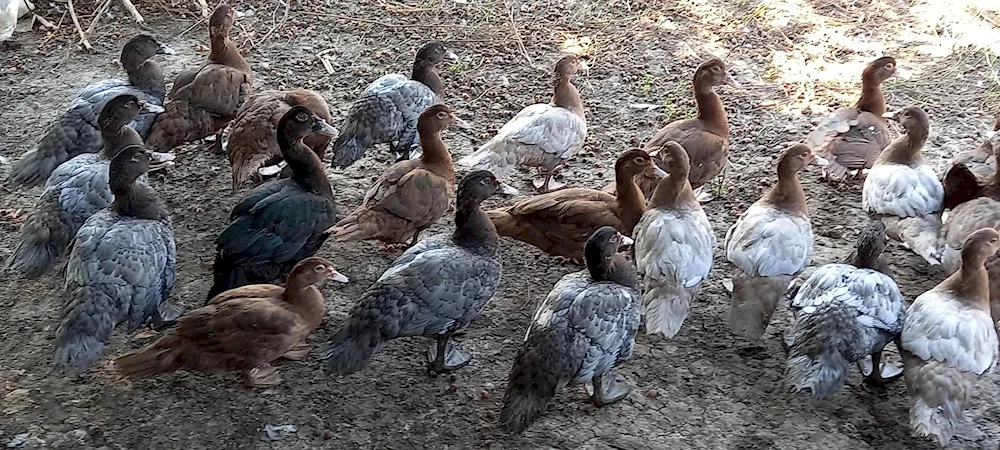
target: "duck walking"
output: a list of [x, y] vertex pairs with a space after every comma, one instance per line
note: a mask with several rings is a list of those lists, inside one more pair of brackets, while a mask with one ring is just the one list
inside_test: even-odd
[[702, 281], [706, 279], [713, 267], [716, 238], [708, 218], [697, 199], [689, 181], [690, 164], [687, 152], [680, 144], [669, 140], [660, 152], [670, 175], [661, 179], [650, 200], [649, 205], [634, 231], [636, 265], [643, 282], [643, 309], [647, 334], [662, 334], [669, 339], [678, 333]]
[[881, 353], [884, 346], [898, 337], [903, 325], [903, 297], [883, 256], [886, 240], [884, 224], [876, 220], [859, 235], [856, 249], [845, 264], [828, 264], [818, 268], [798, 290], [790, 305], [796, 318], [785, 336], [790, 340], [785, 373], [785, 384], [792, 390], [797, 392], [807, 388], [815, 398], [827, 398], [843, 385], [849, 365], [871, 357], [871, 367], [862, 367], [867, 383], [876, 385], [890, 382], [902, 376], [902, 369], [881, 362]]
[[364, 292], [347, 319], [334, 334], [321, 353], [327, 372], [339, 375], [348, 375], [364, 367], [385, 342], [399, 337], [426, 336], [437, 340], [428, 351], [429, 369], [431, 373], [442, 373], [459, 369], [470, 362], [472, 356], [453, 345], [450, 338], [455, 332], [469, 324], [479, 313], [495, 292], [501, 276], [501, 258], [499, 252], [499, 239], [494, 226], [480, 206], [481, 202], [496, 192], [500, 183], [487, 171], [476, 171], [465, 176], [459, 184], [455, 222], [457, 227], [452, 234], [439, 234], [421, 241], [407, 250]]
[[129, 146], [120, 151], [110, 162], [109, 178], [114, 201], [109, 207], [89, 217], [75, 236], [66, 269], [65, 303], [56, 333], [54, 367], [57, 372], [76, 373], [84, 371], [100, 357], [114, 328], [124, 321], [130, 333], [136, 331], [149, 319], [158, 326], [175, 319], [181, 311], [166, 300], [175, 282], [175, 246], [169, 214], [154, 189], [136, 180], [148, 171], [151, 154], [140, 146]]
[[640, 295], [635, 286], [637, 282], [635, 271], [625, 257], [618, 252], [620, 246], [630, 244], [632, 240], [606, 225], [595, 231], [588, 241], [585, 250], [587, 269], [563, 276], [537, 310], [511, 371], [500, 415], [500, 426], [509, 432], [520, 433], [542, 414], [559, 389], [570, 383], [588, 383], [592, 389], [591, 400], [599, 407], [622, 400], [631, 389], [616, 381], [611, 369], [632, 356], [640, 320]]

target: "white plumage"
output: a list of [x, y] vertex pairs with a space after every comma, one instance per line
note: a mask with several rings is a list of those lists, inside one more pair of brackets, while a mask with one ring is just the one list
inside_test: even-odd
[[891, 163], [877, 165], [872, 168], [865, 181], [862, 193], [862, 202], [864, 210], [870, 213], [895, 216], [902, 218], [917, 217], [941, 211], [944, 195], [943, 186], [930, 166], [923, 164], [906, 165]]
[[805, 269], [811, 262], [813, 239], [811, 223], [808, 217], [791, 214], [774, 207], [758, 202], [749, 207], [728, 231], [725, 240], [726, 258], [740, 270], [749, 276], [758, 277], [767, 277], [781, 275], [794, 275]]

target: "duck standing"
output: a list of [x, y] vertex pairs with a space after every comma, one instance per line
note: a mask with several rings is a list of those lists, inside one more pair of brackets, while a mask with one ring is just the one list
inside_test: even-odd
[[[42, 185], [56, 167], [81, 154], [100, 152], [103, 146], [102, 135], [98, 122], [100, 115], [108, 101], [120, 95], [132, 95], [152, 106], [162, 106], [166, 91], [163, 70], [158, 63], [150, 58], [158, 54], [175, 54], [174, 50], [148, 35], [139, 35], [126, 42], [119, 59], [129, 79], [108, 79], [92, 83], [79, 92], [67, 111], [62, 114], [43, 136], [34, 149], [27, 152], [13, 165], [7, 181], [13, 185], [32, 187]], [[162, 109], [152, 107], [142, 113], [128, 125], [143, 137], [147, 136], [152, 122]], [[154, 154], [154, 162], [164, 155]]]
[[885, 222], [888, 236], [901, 242], [932, 265], [940, 264], [940, 253], [937, 247], [938, 234], [941, 228], [941, 213], [944, 197], [943, 187], [932, 167], [925, 163], [921, 152], [929, 133], [929, 118], [923, 110], [914, 106], [908, 106], [891, 117], [900, 122], [906, 130], [906, 134], [895, 139], [880, 155], [865, 180], [862, 192], [862, 205], [864, 210]]
[[169, 101], [165, 104], [166, 111], [157, 117], [146, 140], [146, 145], [157, 151], [166, 152], [182, 144], [195, 141], [216, 134], [213, 148], [216, 153], [222, 153], [222, 134], [227, 124], [235, 118], [240, 107], [252, 92], [252, 81], [251, 68], [229, 37], [237, 12], [226, 4], [220, 4], [209, 19], [209, 30], [211, 50], [207, 61], [199, 67], [181, 72], [176, 78], [168, 97]]
[[325, 314], [323, 294], [314, 286], [328, 278], [338, 282], [348, 282], [347, 278], [335, 270], [331, 263], [321, 258], [311, 257], [301, 261], [292, 269], [285, 287], [273, 285], [248, 285], [227, 291], [212, 299], [206, 306], [187, 312], [178, 319], [178, 327], [148, 346], [116, 358], [115, 364], [120, 372], [128, 378], [137, 379], [180, 370], [220, 373], [240, 370], [246, 386], [261, 388], [279, 384], [281, 379], [276, 369], [268, 364], [280, 357], [291, 359], [301, 359], [309, 352], [309, 347], [303, 347], [305, 338], [319, 325]]
[[886, 111], [885, 98], [880, 85], [886, 80], [896, 75], [898, 68], [893, 57], [881, 57], [867, 64], [862, 73], [862, 93], [857, 103], [852, 107], [844, 107], [835, 111], [820, 123], [808, 137], [806, 143], [819, 156], [830, 163], [824, 167], [824, 176], [833, 181], [842, 181], [850, 170], [857, 170], [856, 178], [860, 177], [862, 170], [871, 168], [882, 151], [890, 142], [888, 126], [883, 115]]
[[794, 391], [808, 389], [815, 398], [827, 398], [843, 385], [849, 365], [870, 357], [872, 370], [865, 373], [868, 384], [885, 384], [903, 375], [901, 369], [881, 364], [881, 353], [885, 345], [894, 340], [901, 332], [903, 321], [903, 297], [892, 276], [883, 254], [886, 245], [885, 226], [876, 220], [859, 235], [856, 251], [848, 258], [848, 264], [828, 264], [818, 268], [798, 290], [790, 305], [795, 317], [787, 335], [791, 340], [785, 372], [785, 384]]
[[500, 426], [510, 432], [520, 433], [544, 412], [548, 403], [562, 387], [569, 383], [588, 383], [592, 385], [592, 401], [600, 407], [622, 400], [631, 390], [615, 380], [612, 368], [632, 356], [640, 320], [640, 294], [636, 289], [636, 274], [624, 255], [618, 253], [619, 247], [632, 241], [607, 225], [595, 231], [586, 244], [585, 256], [587, 269], [563, 276], [538, 308], [511, 370], [500, 416]]
[[454, 233], [434, 235], [409, 248], [364, 292], [347, 319], [334, 334], [321, 353], [328, 372], [338, 375], [347, 375], [362, 369], [386, 341], [400, 337], [425, 336], [435, 338], [436, 342], [428, 351], [429, 369], [433, 374], [457, 370], [470, 362], [472, 356], [453, 345], [450, 338], [455, 332], [469, 324], [479, 313], [495, 292], [501, 276], [501, 258], [499, 252], [499, 239], [494, 226], [480, 206], [481, 202], [496, 192], [500, 183], [487, 171], [476, 171], [465, 176], [459, 184]]
[[690, 309], [691, 304], [698, 291], [700, 283], [707, 278], [713, 266], [716, 238], [708, 218], [697, 200], [689, 181], [690, 164], [687, 152], [680, 144], [669, 140], [660, 152], [669, 174], [660, 181], [650, 200], [648, 207], [634, 231], [636, 265], [643, 282], [643, 309], [647, 334], [661, 333], [669, 338], [677, 334]]
[[901, 337], [901, 353], [904, 365], [904, 373], [910, 398], [909, 423], [915, 434], [935, 438], [943, 446], [947, 445], [964, 417], [964, 409], [969, 401], [978, 378], [995, 367], [1000, 358], [997, 333], [994, 322], [990, 316], [989, 278], [983, 263], [1000, 249], [1000, 235], [994, 229], [981, 229], [970, 235], [962, 249], [962, 264], [958, 271], [929, 291], [917, 297], [906, 312]]
[[342, 168], [352, 165], [361, 158], [370, 146], [388, 142], [392, 153], [399, 155], [397, 162], [412, 158], [415, 145], [420, 142], [418, 135], [418, 119], [427, 108], [443, 101], [443, 84], [438, 73], [439, 67], [444, 61], [457, 61], [458, 57], [440, 42], [434, 40], [424, 45], [416, 54], [410, 78], [400, 74], [389, 74], [381, 77], [368, 86], [350, 108], [347, 119], [342, 127], [342, 133], [333, 145], [332, 166]]
[[84, 371], [100, 357], [114, 327], [125, 321], [131, 334], [150, 318], [155, 326], [174, 320], [180, 311], [166, 301], [175, 281], [175, 246], [169, 214], [154, 189], [136, 180], [148, 170], [151, 154], [140, 146], [129, 146], [120, 151], [110, 162], [109, 178], [114, 201], [109, 207], [89, 217], [75, 236], [66, 269], [65, 303], [56, 333], [54, 367], [57, 372], [77, 373]]
[[730, 313], [730, 327], [735, 334], [754, 340], [762, 336], [781, 297], [786, 291], [794, 276], [809, 266], [812, 254], [813, 234], [807, 210], [805, 195], [796, 173], [809, 165], [815, 157], [806, 145], [796, 144], [787, 149], [782, 155], [777, 168], [778, 180], [769, 192], [745, 211], [728, 231], [724, 243], [727, 258], [735, 267]]
[[213, 285], [208, 294], [209, 299], [226, 290], [245, 285], [271, 282], [284, 277], [300, 260], [313, 256], [329, 236], [325, 230], [335, 223], [336, 211], [332, 188], [319, 158], [314, 151], [302, 142], [311, 132], [334, 137], [337, 130], [303, 106], [294, 106], [283, 115], [277, 126], [277, 141], [282, 154], [292, 173], [291, 177], [269, 181], [247, 192], [231, 212], [229, 225], [215, 241], [217, 251], [213, 268]]
[[[556, 77], [553, 97], [551, 103], [531, 105], [523, 109], [500, 129], [496, 135], [472, 154], [459, 160], [459, 165], [475, 170], [488, 170], [503, 179], [518, 165], [541, 168], [545, 174], [544, 180], [535, 180], [534, 186], [542, 193], [561, 188], [563, 184], [551, 180], [556, 169], [576, 154], [583, 145], [587, 134], [587, 127], [582, 100], [579, 92], [570, 80], [579, 72], [587, 70], [587, 66], [576, 56], [568, 55], [561, 58], [555, 66]], [[504, 184], [504, 193], [516, 194], [518, 190]]]

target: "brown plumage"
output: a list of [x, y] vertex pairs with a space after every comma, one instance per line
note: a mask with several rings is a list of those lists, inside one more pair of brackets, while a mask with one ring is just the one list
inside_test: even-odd
[[156, 119], [145, 142], [148, 147], [158, 151], [168, 151], [177, 146], [216, 134], [215, 151], [221, 152], [221, 133], [228, 123], [234, 119], [241, 105], [250, 96], [252, 88], [251, 68], [229, 37], [235, 18], [235, 10], [224, 3], [216, 8], [209, 22], [211, 50], [208, 60], [199, 67], [181, 72], [175, 80], [162, 113]]
[[416, 242], [421, 231], [431, 226], [444, 215], [454, 194], [455, 177], [452, 158], [441, 137], [441, 131], [449, 125], [468, 127], [447, 105], [439, 104], [426, 109], [421, 115], [417, 124], [422, 150], [420, 158], [398, 162], [389, 167], [366, 194], [361, 206], [353, 213], [328, 230], [336, 241], [351, 241], [374, 239], [389, 243]]
[[[250, 181], [258, 183], [262, 180], [262, 175], [257, 171], [262, 167], [276, 164], [282, 161], [281, 152], [276, 137], [278, 120], [293, 106], [300, 105], [304, 106], [328, 123], [333, 123], [326, 100], [318, 93], [304, 88], [286, 91], [268, 90], [254, 94], [240, 109], [235, 120], [228, 141], [227, 151], [232, 170], [233, 190]], [[312, 133], [303, 138], [303, 143], [310, 148], [322, 159], [329, 144], [335, 137]]]
[[[675, 121], [668, 124], [655, 133], [643, 147], [650, 153], [660, 168], [666, 171], [666, 167], [658, 157], [658, 150], [670, 140], [679, 143], [688, 153], [691, 167], [689, 179], [693, 189], [697, 189], [718, 175], [725, 168], [730, 147], [728, 119], [722, 102], [713, 87], [722, 85], [739, 86], [732, 78], [727, 70], [725, 63], [718, 59], [713, 58], [701, 64], [694, 74], [693, 83], [697, 113], [695, 118]], [[645, 198], [650, 198], [661, 177], [656, 177], [640, 174], [636, 180]], [[604, 189], [609, 192], [613, 192], [614, 186], [610, 185]]]
[[987, 139], [979, 146], [975, 149], [967, 150], [956, 153], [953, 162], [955, 164], [965, 164], [981, 183], [990, 183], [995, 177], [997, 164], [995, 156], [1000, 149], [1000, 112], [998, 112], [993, 124], [992, 132], [987, 134]]
[[629, 236], [644, 211], [645, 201], [634, 181], [635, 176], [645, 171], [654, 176], [663, 174], [644, 150], [629, 150], [617, 159], [615, 168], [618, 197], [595, 189], [577, 188], [563, 189], [531, 197], [512, 206], [487, 212], [500, 234], [531, 244], [551, 254], [565, 257], [577, 262], [582, 262], [585, 244], [594, 231], [604, 226], [610, 226]]
[[281, 383], [277, 371], [268, 364], [282, 356], [298, 361], [309, 352], [303, 341], [321, 322], [325, 313], [323, 295], [314, 285], [328, 278], [341, 282], [347, 282], [347, 278], [337, 272], [329, 262], [321, 258], [313, 257], [299, 262], [292, 271], [285, 288], [268, 284], [249, 285], [226, 291], [212, 298], [206, 306], [187, 312], [178, 319], [178, 327], [152, 344], [117, 358], [115, 363], [119, 371], [127, 377], [137, 379], [180, 370], [220, 373], [242, 370], [245, 383], [252, 387], [266, 387]]
[[862, 73], [862, 95], [854, 106], [840, 108], [824, 119], [808, 137], [806, 143], [818, 156], [829, 161], [829, 165], [823, 171], [830, 180], [842, 181], [849, 171], [857, 170], [859, 176], [861, 170], [871, 168], [879, 154], [891, 141], [886, 121], [882, 116], [886, 111], [885, 98], [881, 89], [882, 82], [896, 74], [897, 67], [895, 59], [891, 57], [881, 57], [867, 64]]

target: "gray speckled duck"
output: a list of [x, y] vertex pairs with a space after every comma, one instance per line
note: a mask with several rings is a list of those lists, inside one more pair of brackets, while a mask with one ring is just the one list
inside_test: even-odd
[[148, 170], [151, 156], [149, 151], [136, 145], [124, 149], [113, 158], [109, 167], [111, 189], [116, 198], [110, 206], [88, 218], [76, 235], [66, 268], [65, 303], [56, 333], [54, 361], [54, 369], [58, 372], [76, 373], [84, 371], [100, 357], [115, 326], [125, 321], [131, 333], [151, 318], [154, 326], [175, 319], [181, 312], [166, 301], [175, 281], [175, 246], [170, 218], [163, 203], [152, 188], [136, 180]]
[[817, 269], [797, 292], [790, 305], [796, 319], [785, 336], [790, 348], [785, 373], [786, 385], [794, 391], [807, 389], [817, 398], [828, 398], [842, 385], [847, 374], [849, 365], [871, 356], [871, 366], [879, 370], [862, 369], [869, 384], [882, 384], [896, 379], [903, 374], [900, 368], [880, 364], [882, 348], [900, 334], [903, 317], [903, 298], [882, 255], [886, 245], [885, 225], [876, 220], [859, 235], [857, 249], [850, 257], [847, 264], [827, 264]]
[[479, 313], [494, 293], [501, 277], [501, 258], [499, 252], [499, 237], [493, 224], [480, 206], [481, 202], [496, 192], [499, 186], [497, 179], [488, 171], [475, 171], [463, 178], [458, 187], [456, 229], [453, 234], [441, 234], [422, 240], [401, 255], [362, 296], [359, 302], [353, 307], [347, 320], [333, 336], [321, 354], [328, 372], [345, 376], [363, 368], [386, 341], [400, 337], [427, 336], [437, 340], [428, 353], [431, 373], [440, 373], [459, 369], [471, 361], [471, 356], [452, 345], [450, 338], [458, 330], [469, 324]]
[[528, 427], [544, 410], [557, 391], [569, 383], [592, 383], [592, 400], [600, 407], [620, 400], [628, 394], [629, 388], [615, 381], [611, 369], [618, 363], [631, 357], [640, 320], [641, 295], [635, 286], [637, 282], [635, 270], [623, 255], [616, 253], [621, 244], [631, 243], [631, 239], [621, 235], [613, 227], [605, 226], [594, 232], [584, 248], [587, 269], [564, 276], [555, 286], [537, 310], [524, 342], [513, 365], [500, 417], [500, 427], [517, 434]]

